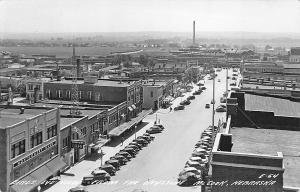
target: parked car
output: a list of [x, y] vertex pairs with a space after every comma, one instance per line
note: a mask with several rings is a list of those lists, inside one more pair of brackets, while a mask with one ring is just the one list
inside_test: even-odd
[[219, 80], [218, 78], [218, 82], [221, 82], [220, 78]]
[[230, 83], [230, 86], [236, 86], [236, 82], [232, 82], [234, 83]]
[[164, 129], [164, 126], [161, 124], [154, 124], [153, 127], [158, 127], [162, 129]]
[[180, 101], [180, 105], [189, 105], [191, 102], [189, 100], [185, 100], [181, 102]]
[[206, 108], [210, 108], [210, 104], [206, 104], [205, 107]]
[[196, 182], [201, 181], [201, 177], [193, 173], [187, 172], [189, 173], [182, 174], [184, 175], [179, 176], [178, 181], [178, 185], [181, 186], [193, 186]]
[[181, 176], [185, 174], [190, 172], [191, 173], [195, 173], [193, 174], [197, 175], [201, 176], [202, 173], [200, 173], [202, 172], [197, 169], [193, 167], [186, 167], [188, 168], [184, 168], [179, 174], [179, 176]]
[[184, 105], [180, 105], [176, 107], [175, 106], [174, 111], [180, 110], [184, 110], [185, 106]]
[[144, 147], [136, 142], [132, 141], [129, 145], [133, 145], [137, 147], [141, 150], [141, 149]]
[[138, 151], [135, 149], [131, 147], [126, 147], [122, 150], [119, 151], [121, 151], [128, 152], [131, 156], [135, 157]]
[[147, 130], [146, 129], [146, 133], [151, 134], [161, 133], [162, 131], [163, 130], [158, 127], [152, 127], [150, 128]]
[[100, 183], [108, 181], [110, 181], [110, 176], [106, 171], [102, 170], [96, 170], [98, 171], [93, 171], [91, 174], [84, 177], [83, 178], [82, 183], [80, 184], [84, 185], [88, 185]]
[[117, 155], [113, 156], [109, 159], [114, 160], [119, 160], [117, 161], [121, 164], [119, 165], [125, 165], [129, 160], [125, 157], [121, 155]]
[[191, 97], [190, 95], [187, 99], [187, 101], [195, 99], [195, 96], [193, 94]]
[[139, 140], [138, 138], [133, 140], [134, 141], [135, 141], [143, 146], [146, 146], [150, 143], [146, 140], [141, 138]]
[[129, 153], [124, 151], [120, 151], [115, 155], [120, 155], [125, 157], [125, 158], [129, 160], [134, 157]]
[[150, 135], [151, 134], [145, 133], [142, 135], [148, 137], [152, 140], [154, 140], [155, 137]]
[[72, 188], [67, 192], [89, 192], [84, 188], [86, 187], [81, 186], [77, 186], [79, 187]]
[[203, 86], [202, 88], [201, 86], [201, 90], [206, 90], [206, 87]]
[[236, 80], [236, 77], [232, 77], [232, 80]]
[[104, 170], [109, 174], [112, 176], [115, 175], [116, 171], [116, 169], [110, 164], [105, 164], [100, 167], [98, 168]]
[[105, 164], [109, 164], [113, 166], [116, 170], [119, 170], [120, 168], [120, 164], [118, 160], [109, 160], [105, 162]]
[[146, 136], [138, 136], [137, 139], [139, 139], [139, 138], [147, 140], [149, 142], [153, 141], [152, 140], [150, 137]]
[[131, 143], [130, 144], [126, 146], [126, 147], [135, 149], [136, 151], [137, 152], [142, 149], [138, 146]]
[[216, 108], [216, 112], [226, 112], [226, 107], [219, 106]]

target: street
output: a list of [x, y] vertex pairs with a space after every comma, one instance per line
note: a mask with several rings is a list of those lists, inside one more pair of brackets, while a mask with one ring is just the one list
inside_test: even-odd
[[[194, 148], [195, 143], [200, 139], [200, 133], [212, 123], [212, 106], [209, 110], [205, 108], [205, 104], [211, 102], [212, 98], [212, 90], [213, 80], [207, 80], [206, 78], [205, 83], [206, 91], [205, 89], [201, 95], [196, 95], [196, 99], [191, 101], [190, 105], [186, 106], [185, 110], [169, 112], [169, 109], [159, 110], [158, 117], [163, 125], [165, 126], [165, 130], [162, 133], [155, 135], [155, 139], [146, 147], [139, 152], [135, 158], [134, 158], [119, 170], [116, 175], [112, 177], [111, 182], [105, 184], [91, 185], [87, 187], [88, 191], [94, 192], [103, 191], [116, 192], [114, 191], [131, 192], [137, 189], [142, 189], [149, 192], [168, 191], [176, 192], [189, 191], [199, 191], [201, 187], [181, 187], [177, 186], [177, 176], [184, 166], [186, 161], [188, 160]], [[215, 108], [219, 105], [220, 98], [226, 89], [226, 73], [223, 69], [218, 75], [215, 82], [216, 88], [215, 96], [216, 103]], [[218, 121], [224, 119], [225, 121], [225, 113], [216, 113], [215, 120], [215, 125], [217, 125]], [[155, 121], [155, 113], [144, 120], [146, 121]], [[216, 81], [221, 78], [221, 82]], [[229, 75], [233, 72], [230, 70]]]

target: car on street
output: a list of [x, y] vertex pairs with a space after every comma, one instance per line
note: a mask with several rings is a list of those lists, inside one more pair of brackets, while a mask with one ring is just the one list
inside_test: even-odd
[[180, 105], [176, 107], [175, 106], [174, 111], [180, 110], [184, 110], [185, 106], [184, 105]]
[[201, 176], [202, 175], [201, 171], [200, 171], [197, 169], [193, 167], [186, 167], [188, 168], [184, 168], [179, 174], [179, 176], [181, 176], [185, 174], [190, 172], [191, 173], [195, 173], [193, 174], [197, 175]]
[[201, 181], [201, 177], [193, 173], [189, 172], [187, 173], [186, 173], [178, 177], [178, 185], [181, 186], [192, 186], [199, 181]]
[[141, 138], [137, 138], [137, 139], [132, 140], [135, 141], [143, 146], [146, 146], [150, 143], [146, 140]]
[[210, 108], [210, 104], [206, 104], [205, 107], [206, 108]]
[[137, 153], [137, 150], [133, 148], [129, 147], [125, 147], [124, 149], [120, 150], [121, 151], [128, 152], [131, 156], [135, 157]]
[[236, 76], [234, 77], [238, 76], [235, 72], [233, 75], [234, 76]]
[[131, 144], [130, 142], [128, 146], [133, 145], [139, 148], [139, 150], [141, 150], [143, 146], [139, 144], [136, 142], [132, 141]]
[[152, 140], [154, 140], [155, 137], [147, 133], [144, 133], [143, 135], [144, 137], [148, 137]]
[[146, 129], [146, 133], [151, 134], [161, 133], [162, 131], [163, 130], [158, 127], [152, 127], [150, 128], [147, 130]]
[[112, 176], [115, 175], [116, 171], [116, 170], [112, 165], [108, 164], [105, 164], [101, 166], [98, 168], [106, 171], [106, 172]]
[[202, 88], [201, 86], [201, 90], [206, 90], [206, 87], [203, 86]]
[[121, 165], [125, 165], [129, 160], [123, 156], [121, 155], [116, 155], [114, 156], [113, 156], [109, 159], [114, 160], [118, 160], [120, 164]]
[[181, 102], [180, 101], [180, 105], [189, 105], [191, 102], [189, 100], [185, 100]]
[[226, 112], [226, 107], [219, 106], [216, 108], [216, 112]]
[[162, 129], [164, 129], [164, 126], [161, 124], [154, 124], [153, 127], [158, 127]]
[[120, 151], [115, 155], [120, 155], [125, 157], [125, 158], [129, 160], [134, 157], [129, 153], [124, 151]]
[[232, 80], [236, 80], [236, 77], [232, 77]]
[[142, 149], [142, 146], [136, 143], [136, 142], [132, 142], [128, 144], [127, 147], [130, 147], [136, 149], [138, 151]]
[[195, 98], [195, 96], [193, 95], [191, 96], [190, 96], [186, 99], [189, 100], [194, 100]]
[[120, 168], [120, 164], [118, 160], [114, 160], [110, 159], [112, 160], [107, 160], [105, 163], [105, 164], [109, 164], [113, 166], [116, 170], [119, 170]]
[[230, 83], [230, 86], [236, 86], [236, 82], [232, 82], [234, 83]]
[[110, 181], [110, 176], [106, 171], [98, 169], [99, 170], [94, 170], [91, 174], [84, 177], [83, 178], [81, 184], [84, 185], [88, 185], [102, 183], [108, 181]]
[[68, 190], [70, 191], [67, 192], [89, 192], [84, 188], [86, 187], [81, 186], [77, 186], [79, 187], [75, 187]]
[[219, 80], [218, 78], [218, 82], [221, 82], [220, 78]]
[[153, 141], [152, 140], [150, 137], [144, 136], [139, 136], [136, 138], [140, 139], [139, 138], [147, 140], [149, 142]]

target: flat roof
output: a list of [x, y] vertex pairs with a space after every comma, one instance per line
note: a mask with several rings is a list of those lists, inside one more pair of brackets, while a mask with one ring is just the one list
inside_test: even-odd
[[292, 131], [269, 129], [259, 129], [244, 127], [240, 128], [231, 128], [231, 133], [233, 136], [233, 143], [232, 152], [247, 153], [262, 154], [277, 155], [277, 152], [283, 152], [283, 160], [285, 169], [283, 177], [284, 182], [284, 186], [299, 187], [300, 185], [300, 132], [296, 131]]
[[[135, 82], [133, 81], [121, 81], [123, 82], [117, 81], [106, 80], [100, 79], [102, 80], [98, 80], [98, 82], [91, 84], [93, 83], [86, 83], [88, 86], [89, 84], [92, 85], [100, 86], [117, 87], [127, 87], [133, 84]], [[64, 80], [66, 79], [59, 81], [53, 81], [49, 83], [58, 84], [73, 84], [73, 81], [71, 80]], [[77, 80], [77, 84], [84, 84], [84, 80]]]
[[0, 129], [6, 128], [9, 126], [11, 126], [21, 122], [27, 119], [32, 118], [41, 114], [44, 112], [49, 111], [49, 109], [26, 109], [24, 110], [24, 114], [20, 114], [20, 109], [6, 109], [0, 108]]
[[275, 116], [292, 117], [296, 118], [300, 118], [300, 104], [299, 102], [295, 102], [285, 99], [278, 98], [272, 97], [262, 96], [249, 94], [245, 94], [245, 110], [248, 111], [258, 111], [273, 112]]
[[81, 118], [77, 118], [65, 117], [61, 117], [60, 120], [60, 129], [62, 129], [71, 124], [72, 124], [82, 118], [81, 116]]

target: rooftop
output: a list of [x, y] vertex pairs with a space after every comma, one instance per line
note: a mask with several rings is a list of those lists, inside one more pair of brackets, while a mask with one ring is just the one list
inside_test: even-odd
[[300, 104], [299, 102], [295, 102], [285, 99], [283, 99], [272, 97], [261, 96], [249, 94], [245, 94], [245, 110], [248, 111], [256, 111], [273, 112], [275, 116], [292, 117], [296, 118], [300, 118]]
[[14, 125], [23, 121], [27, 119], [29, 119], [39, 115], [49, 110], [50, 109], [25, 109], [23, 114], [20, 114], [20, 109], [6, 109], [0, 108], [0, 129], [3, 128]]
[[283, 154], [285, 171], [283, 176], [284, 182], [284, 186], [299, 187], [300, 185], [300, 132], [293, 131], [266, 129], [242, 128], [231, 128], [231, 133], [233, 136], [233, 143], [232, 152], [247, 153], [262, 154], [277, 155], [277, 152], [282, 152]]
[[[100, 79], [102, 80], [98, 80], [98, 82], [93, 84], [93, 85], [98, 86], [116, 87], [127, 87], [133, 84], [134, 82], [129, 81], [127, 82], [128, 81], [124, 82], [107, 80]], [[63, 80], [59, 81], [53, 81], [49, 83], [58, 84], [73, 84], [73, 81], [71, 80]], [[77, 84], [84, 84], [84, 80], [77, 80]], [[87, 83], [85, 84], [89, 84], [91, 83]]]
[[68, 125], [72, 124], [82, 118], [77, 118], [65, 117], [61, 117], [60, 120], [60, 129], [62, 129], [68, 126]]

